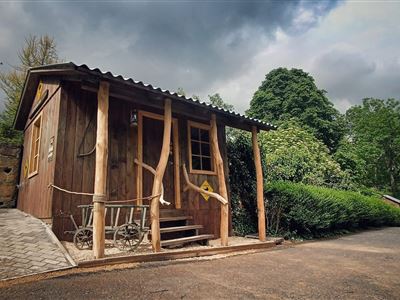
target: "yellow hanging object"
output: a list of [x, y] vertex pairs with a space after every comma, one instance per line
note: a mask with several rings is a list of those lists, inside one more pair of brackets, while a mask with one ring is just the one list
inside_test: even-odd
[[23, 173], [24, 171], [24, 178], [27, 178], [28, 177], [29, 163], [29, 162], [28, 159], [25, 163]]
[[[200, 187], [202, 189], [207, 191], [212, 192], [214, 191], [210, 184], [209, 184], [207, 180], [205, 180]], [[201, 194], [202, 196], [207, 202], [210, 197], [209, 195], [202, 193]]]
[[37, 102], [41, 97], [43, 89], [43, 85], [41, 81], [38, 86], [34, 102]]

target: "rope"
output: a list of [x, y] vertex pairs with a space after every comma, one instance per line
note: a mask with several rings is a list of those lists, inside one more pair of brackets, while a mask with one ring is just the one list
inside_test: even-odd
[[95, 152], [96, 148], [96, 143], [93, 148], [89, 152], [80, 154], [77, 154], [77, 157], [80, 157], [78, 158], [88, 156]]
[[93, 196], [96, 194], [92, 193], [75, 192], [65, 189], [61, 188], [53, 184], [49, 184], [48, 188], [50, 188], [51, 187], [63, 192], [70, 194], [79, 195], [89, 196]]
[[93, 111], [92, 116], [91, 114], [90, 120], [86, 128], [85, 129], [84, 134], [81, 141], [79, 146], [78, 148], [78, 152], [77, 156], [78, 158], [88, 156], [92, 154], [96, 149], [96, 141], [94, 147], [89, 152], [85, 153], [79, 153], [81, 149], [88, 131], [91, 124], [94, 119], [95, 113], [97, 112]]
[[156, 194], [158, 195], [153, 195], [145, 197], [132, 199], [126, 200], [110, 200], [106, 202], [108, 203], [118, 203], [133, 202], [141, 200], [148, 200], [153, 199], [157, 197], [161, 196], [161, 194]]
[[[102, 195], [97, 195], [93, 193], [74, 192], [66, 189], [61, 188], [53, 184], [49, 184], [48, 187], [49, 188], [51, 187], [63, 192], [70, 194], [88, 196], [100, 197], [103, 199], [104, 196]], [[133, 202], [141, 200], [150, 200], [157, 197], [161, 196], [162, 195], [160, 192], [160, 194], [139, 198], [124, 200], [114, 200], [110, 201], [110, 200], [102, 201], [100, 202], [113, 203], [122, 203]], [[100, 200], [102, 199], [97, 199]]]

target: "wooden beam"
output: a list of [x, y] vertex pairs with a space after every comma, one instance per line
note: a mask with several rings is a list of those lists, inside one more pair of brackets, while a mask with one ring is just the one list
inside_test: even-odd
[[[225, 180], [223, 160], [219, 149], [217, 129], [216, 119], [216, 115], [212, 113], [211, 118], [211, 141], [212, 151], [218, 178], [219, 193], [222, 197], [228, 201], [228, 194]], [[223, 204], [225, 205], [221, 205], [221, 217], [220, 226], [221, 246], [228, 246], [229, 222], [229, 208], [228, 204]]]
[[[171, 131], [172, 118], [171, 107], [171, 100], [166, 98], [164, 108], [164, 123], [163, 142], [159, 162], [156, 169], [156, 173], [154, 178], [152, 190], [152, 195], [156, 195], [161, 193], [162, 183], [163, 178], [167, 165], [170, 151]], [[154, 252], [158, 252], [161, 250], [160, 241], [160, 234], [159, 211], [159, 197], [155, 197], [151, 202], [150, 212], [151, 220], [151, 231], [152, 247]]]
[[179, 132], [178, 121], [174, 119], [173, 124], [173, 144], [174, 166], [174, 184], [175, 204], [175, 208], [177, 209], [181, 209], [181, 200], [180, 179], [180, 164], [179, 143]]
[[257, 184], [256, 188], [257, 190], [257, 201], [258, 221], [258, 225], [259, 241], [266, 241], [266, 223], [264, 203], [263, 180], [262, 167], [261, 160], [260, 151], [257, 138], [257, 127], [253, 125], [252, 130], [252, 140], [254, 159], [255, 166], [256, 172], [256, 180]]
[[99, 87], [98, 94], [97, 124], [96, 143], [96, 152], [95, 175], [94, 192], [95, 196], [93, 198], [93, 253], [95, 258], [100, 258], [104, 257], [105, 239], [105, 207], [106, 193], [107, 173], [108, 151], [108, 121], [109, 99], [109, 82], [101, 82]]
[[[143, 163], [143, 117], [141, 113], [139, 111], [138, 118], [137, 139], [138, 139], [137, 144], [138, 149], [137, 150], [137, 158], [140, 163]], [[137, 179], [136, 184], [137, 198], [143, 198], [143, 169], [141, 164], [138, 164], [137, 170], [137, 174], [136, 179]], [[141, 205], [143, 204], [141, 200], [139, 200], [138, 204]]]
[[[137, 104], [142, 105], [144, 109], [150, 108], [155, 109], [162, 109], [162, 103], [163, 95], [156, 95], [152, 93], [137, 89], [128, 89], [114, 84], [109, 96]], [[208, 122], [210, 115], [210, 109], [205, 107], [202, 104], [180, 100], [174, 100], [174, 113], [177, 116], [183, 116], [191, 119], [195, 119], [201, 122]], [[231, 114], [220, 112], [218, 116], [219, 121], [227, 126], [240, 129], [245, 130], [250, 132], [253, 122], [236, 116], [234, 118]], [[90, 91], [96, 91], [96, 85], [90, 86], [86, 83], [81, 88]], [[259, 125], [258, 129], [269, 130], [268, 126], [264, 125]], [[196, 108], [196, 115], [192, 115], [193, 107]], [[155, 101], [148, 101], [149, 98]]]

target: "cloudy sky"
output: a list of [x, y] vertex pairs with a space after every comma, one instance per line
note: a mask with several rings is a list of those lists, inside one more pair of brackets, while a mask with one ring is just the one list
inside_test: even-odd
[[329, 97], [342, 112], [365, 97], [400, 98], [400, 1], [247, 1], [243, 0], [221, 1], [100, 1], [0, 1], [0, 61], [4, 63], [0, 67], [4, 72], [8, 65], [18, 64], [17, 52], [23, 44], [24, 38], [31, 34], [49, 34], [56, 39], [60, 57], [66, 60], [95, 67], [171, 90], [182, 87], [190, 97], [193, 93], [205, 100], [209, 94], [220, 93], [224, 100], [234, 105], [238, 111], [243, 112], [248, 108], [251, 97], [267, 73], [276, 67], [301, 68], [310, 73], [316, 80], [318, 87], [327, 91]]

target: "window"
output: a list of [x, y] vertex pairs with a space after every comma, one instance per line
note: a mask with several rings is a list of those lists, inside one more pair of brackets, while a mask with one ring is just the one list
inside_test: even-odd
[[32, 131], [31, 146], [30, 152], [29, 169], [29, 177], [34, 175], [38, 173], [39, 159], [40, 146], [41, 130], [41, 116], [39, 116], [33, 123]]
[[210, 126], [203, 124], [191, 122], [189, 121], [188, 125], [189, 145], [190, 167], [190, 172], [195, 173], [210, 174], [214, 174], [213, 159], [212, 159], [210, 139]]

